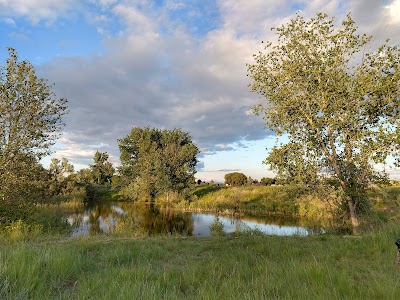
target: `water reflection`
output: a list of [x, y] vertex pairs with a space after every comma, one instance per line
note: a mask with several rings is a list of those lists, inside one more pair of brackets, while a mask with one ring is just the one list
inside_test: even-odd
[[[296, 235], [305, 236], [311, 234], [307, 228], [296, 225], [288, 225], [295, 222], [292, 220], [282, 219], [274, 218], [265, 218], [248, 217], [236, 218], [219, 216], [218, 219], [222, 224], [225, 232], [227, 233], [248, 231], [251, 230], [257, 230], [268, 235], [291, 236]], [[216, 216], [213, 214], [193, 214], [194, 228], [194, 235], [205, 236], [210, 235], [210, 226], [215, 220]]]
[[[82, 213], [69, 216], [68, 221], [73, 228], [72, 236], [80, 236], [105, 233], [106, 234], [119, 233], [139, 235], [172, 235], [195, 236], [206, 236], [210, 235], [210, 226], [216, 219], [216, 215], [212, 214], [185, 213], [166, 208], [161, 208], [151, 205], [140, 205], [132, 203], [122, 203], [117, 204], [103, 203], [96, 204], [86, 208]], [[257, 230], [269, 235], [299, 235], [303, 236], [318, 233], [319, 229], [315, 233], [315, 228], [311, 229], [299, 226], [295, 220], [290, 220], [282, 218], [250, 217], [245, 217], [237, 218], [220, 216], [218, 221], [222, 223], [224, 232], [229, 233], [250, 230]]]

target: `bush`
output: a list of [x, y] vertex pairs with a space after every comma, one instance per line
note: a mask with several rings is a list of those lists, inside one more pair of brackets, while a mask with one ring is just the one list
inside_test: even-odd
[[35, 237], [40, 235], [43, 231], [43, 226], [42, 226], [38, 224], [29, 224], [21, 220], [17, 220], [17, 221], [11, 223], [7, 226], [6, 226], [2, 232], [2, 235], [7, 238], [13, 240]]

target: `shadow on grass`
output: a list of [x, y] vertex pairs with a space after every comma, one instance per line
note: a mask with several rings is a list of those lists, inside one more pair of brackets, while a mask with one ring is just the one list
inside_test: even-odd
[[209, 185], [205, 186], [201, 186], [195, 189], [194, 194], [195, 195], [198, 197], [202, 197], [208, 194], [219, 190], [223, 188], [222, 187], [215, 185]]

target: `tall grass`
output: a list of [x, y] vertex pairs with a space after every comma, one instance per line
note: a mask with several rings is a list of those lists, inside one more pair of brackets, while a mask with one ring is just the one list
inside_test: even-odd
[[399, 237], [400, 225], [392, 225], [361, 238], [347, 238], [336, 236], [304, 237], [269, 237], [253, 233], [203, 238], [147, 238], [137, 239], [98, 237], [79, 239], [40, 240], [0, 245], [0, 299], [226, 299], [400, 299], [400, 275], [394, 263], [396, 251], [394, 241]]
[[[82, 211], [84, 208], [84, 199], [82, 194], [73, 194], [73, 195], [54, 197], [50, 199], [45, 199], [41, 202], [33, 203], [25, 203], [23, 207], [16, 204], [0, 205], [1, 208], [8, 213], [8, 217], [5, 217], [5, 222], [0, 222], [0, 238], [5, 239], [27, 239], [45, 234], [66, 234], [71, 230], [71, 226], [67, 222], [67, 216], [72, 213]], [[8, 211], [16, 210], [19, 214], [9, 215]]]
[[[318, 225], [330, 230], [337, 231], [347, 230], [351, 227], [346, 216], [346, 211], [347, 205], [341, 200], [340, 196], [334, 189], [326, 187], [319, 191], [306, 192], [300, 187], [293, 185], [287, 185], [285, 186], [260, 186], [219, 188], [217, 187], [201, 187], [195, 192], [196, 198], [184, 208], [194, 211], [205, 211], [223, 214], [234, 214], [239, 213], [259, 215], [280, 215], [299, 218], [301, 224], [306, 226], [313, 225]], [[400, 186], [390, 186], [381, 188], [376, 187], [369, 192], [369, 199], [368, 208], [360, 214], [362, 227], [365, 231], [390, 220], [398, 220], [400, 217]]]
[[233, 213], [238, 212], [258, 214], [260, 215], [267, 214], [278, 214], [292, 216], [298, 214], [298, 207], [296, 203], [297, 198], [301, 195], [301, 189], [295, 186], [251, 186], [249, 187], [235, 187], [223, 188], [205, 193], [201, 194], [195, 201], [191, 202], [189, 208], [195, 210], [202, 210], [223, 213]]

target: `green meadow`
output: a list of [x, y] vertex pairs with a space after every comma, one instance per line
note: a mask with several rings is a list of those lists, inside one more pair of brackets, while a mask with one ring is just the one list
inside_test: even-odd
[[390, 224], [358, 238], [333, 235], [302, 237], [284, 237], [266, 236], [253, 232], [226, 236], [220, 235], [203, 238], [187, 237], [148, 237], [138, 238], [99, 236], [85, 238], [43, 237], [15, 242], [3, 240], [0, 249], [0, 299], [7, 299], [400, 299], [400, 272], [395, 264], [396, 252], [395, 241], [400, 235], [400, 224]]
[[[397, 253], [395, 241], [400, 238], [400, 224], [396, 222], [400, 208], [399, 187], [388, 187], [383, 191], [370, 192], [371, 205], [370, 216], [364, 216], [365, 220], [370, 220], [370, 226], [364, 227], [364, 234], [358, 237], [329, 233], [317, 236], [299, 237], [266, 236], [257, 231], [248, 231], [243, 233], [225, 234], [216, 228], [213, 235], [206, 237], [152, 236], [134, 236], [127, 234], [99, 235], [77, 238], [69, 238], [67, 228], [27, 224], [23, 222], [15, 223], [8, 227], [0, 238], [0, 299], [398, 299], [400, 295], [400, 271], [395, 262]], [[228, 204], [234, 205], [236, 197], [241, 197], [240, 207], [259, 207], [275, 200], [277, 207], [286, 207], [295, 193], [293, 188], [286, 190], [279, 187], [245, 187], [237, 189], [213, 188], [197, 191], [197, 199], [189, 205], [201, 209], [231, 209]], [[46, 213], [41, 217], [50, 220], [53, 213], [57, 218], [64, 213], [78, 211], [81, 205], [76, 198], [68, 200], [60, 198], [57, 204], [41, 204], [40, 210]], [[211, 202], [214, 197], [214, 207], [204, 205]], [[223, 198], [225, 205], [220, 206]]]

